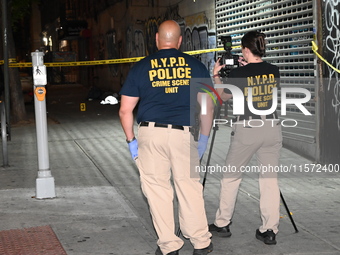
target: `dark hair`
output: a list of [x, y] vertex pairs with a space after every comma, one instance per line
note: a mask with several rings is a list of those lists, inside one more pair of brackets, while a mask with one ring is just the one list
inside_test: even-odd
[[257, 31], [251, 31], [249, 32], [248, 32], [243, 36], [241, 40], [241, 44], [243, 48], [247, 47], [254, 55], [262, 57], [265, 55], [266, 47], [265, 34]]

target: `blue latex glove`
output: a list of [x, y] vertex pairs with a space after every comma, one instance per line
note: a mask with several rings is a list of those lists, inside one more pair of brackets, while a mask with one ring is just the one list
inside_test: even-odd
[[198, 148], [199, 158], [201, 159], [205, 151], [206, 151], [208, 142], [209, 136], [208, 136], [201, 134], [200, 133], [200, 137], [198, 141]]
[[129, 143], [128, 144], [129, 148], [132, 159], [135, 160], [138, 158], [138, 144], [137, 139]]

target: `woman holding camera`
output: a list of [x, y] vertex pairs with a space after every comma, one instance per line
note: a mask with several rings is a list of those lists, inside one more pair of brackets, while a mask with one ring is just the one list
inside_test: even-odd
[[[234, 210], [239, 187], [242, 179], [242, 173], [254, 154], [258, 163], [260, 198], [260, 207], [262, 224], [256, 231], [255, 237], [267, 244], [276, 244], [276, 235], [278, 232], [280, 213], [280, 192], [278, 184], [277, 173], [275, 170], [279, 164], [280, 151], [282, 146], [282, 139], [281, 126], [276, 111], [272, 109], [276, 106], [273, 102], [273, 96], [275, 100], [280, 76], [278, 67], [262, 60], [262, 57], [265, 55], [266, 43], [264, 34], [256, 31], [252, 31], [245, 34], [241, 40], [242, 53], [243, 57], [239, 59], [240, 66], [230, 71], [226, 82], [235, 86], [242, 90], [244, 97], [243, 101], [244, 105], [244, 114], [236, 117], [232, 124], [232, 128], [230, 145], [226, 160], [226, 165], [230, 169], [236, 169], [235, 172], [224, 173], [221, 184], [219, 207], [216, 213], [216, 217], [214, 223], [209, 225], [209, 229], [212, 233], [216, 233], [221, 237], [231, 237], [230, 226]], [[218, 74], [224, 66], [217, 61], [214, 67], [214, 80], [216, 84], [222, 83]], [[219, 89], [219, 93], [224, 102], [233, 96], [228, 89]], [[235, 105], [235, 99], [234, 98], [234, 108], [238, 106]]]

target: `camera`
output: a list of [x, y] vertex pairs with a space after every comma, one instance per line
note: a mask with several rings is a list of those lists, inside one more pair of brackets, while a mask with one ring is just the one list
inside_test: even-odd
[[234, 55], [231, 53], [232, 47], [232, 41], [231, 36], [221, 36], [221, 39], [225, 52], [220, 58], [220, 63], [221, 65], [225, 65], [225, 67], [220, 70], [220, 76], [223, 78], [228, 76], [231, 70], [232, 69], [239, 66], [239, 61], [238, 63], [239, 57], [238, 55]]

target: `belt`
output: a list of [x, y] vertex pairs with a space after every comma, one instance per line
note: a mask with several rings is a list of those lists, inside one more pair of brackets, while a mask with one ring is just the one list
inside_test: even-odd
[[[155, 127], [168, 128], [170, 125], [172, 129], [184, 130], [184, 126], [177, 125], [165, 124], [159, 123], [155, 123], [154, 126]], [[140, 126], [149, 126], [150, 122], [142, 121], [140, 124]]]
[[[261, 115], [255, 115], [251, 116], [241, 115], [242, 116], [238, 116], [234, 119], [237, 121], [246, 120], [257, 119], [261, 119]], [[278, 119], [277, 114], [275, 113], [267, 115], [264, 117], [267, 119]]]

